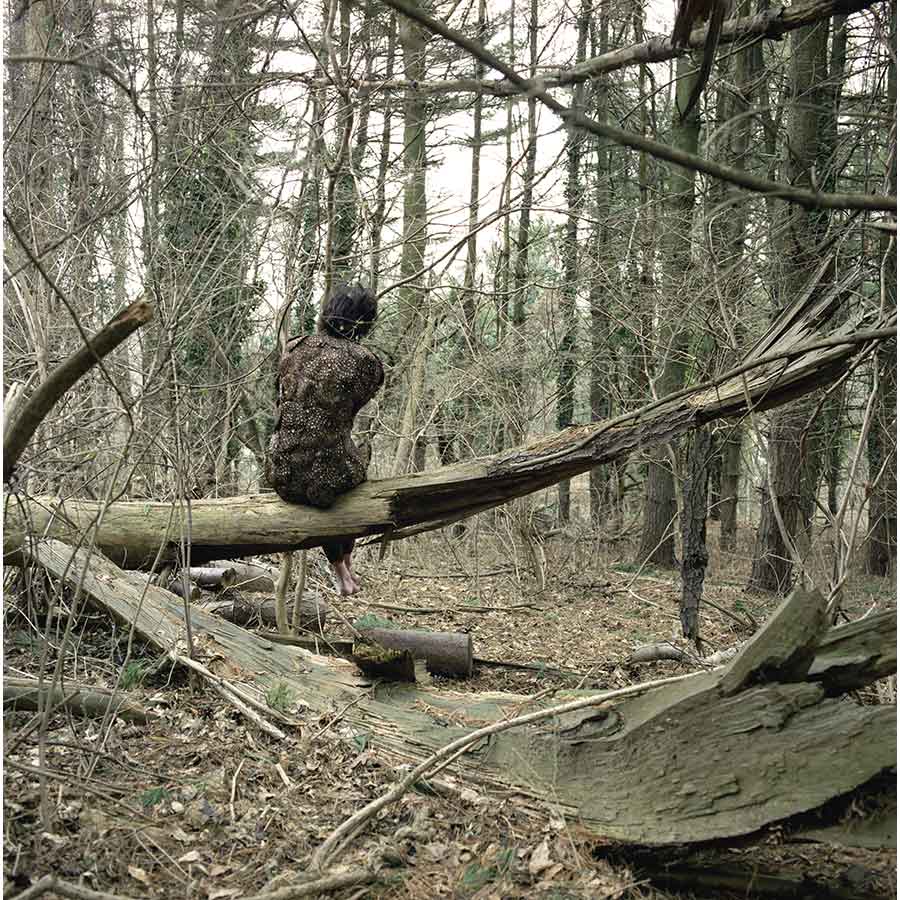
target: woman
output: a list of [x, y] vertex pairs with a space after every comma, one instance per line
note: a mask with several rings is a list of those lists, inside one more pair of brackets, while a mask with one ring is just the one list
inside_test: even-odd
[[[278, 408], [267, 460], [267, 479], [284, 501], [328, 508], [339, 495], [364, 482], [371, 450], [357, 448], [351, 437], [355, 416], [379, 389], [385, 379], [382, 364], [376, 356], [358, 343], [371, 329], [377, 316], [377, 301], [371, 290], [359, 285], [339, 285], [323, 307], [316, 334], [289, 340], [278, 370]], [[360, 590], [360, 584], [350, 565], [354, 539], [330, 539], [322, 547], [334, 571], [340, 593], [348, 596]]]

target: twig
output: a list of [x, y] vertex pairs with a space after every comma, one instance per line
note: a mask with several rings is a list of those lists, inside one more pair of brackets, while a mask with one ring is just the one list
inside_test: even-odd
[[280, 741], [286, 740], [286, 735], [280, 729], [268, 722], [245, 701], [250, 698], [240, 697], [232, 686], [223, 679], [213, 673], [205, 666], [197, 661], [171, 651], [167, 654], [174, 662], [181, 664], [201, 674], [210, 684], [213, 689], [228, 702], [234, 706], [247, 718], [258, 726], [261, 730]]
[[231, 780], [231, 788], [229, 804], [230, 815], [232, 824], [236, 821], [235, 803], [237, 786], [237, 780], [245, 762], [246, 762], [246, 757], [242, 757], [241, 761], [238, 766]]
[[244, 897], [244, 900], [292, 900], [321, 893], [330, 893], [346, 887], [374, 882], [377, 877], [373, 871], [366, 869], [356, 869], [345, 872], [322, 876], [317, 879], [259, 894]]
[[483, 738], [520, 726], [581, 709], [602, 705], [615, 698], [643, 692], [653, 688], [695, 677], [697, 673], [661, 679], [584, 698], [496, 723], [476, 730], [444, 746], [413, 769], [393, 788], [352, 815], [333, 831], [314, 853], [310, 866], [312, 870], [320, 870], [341, 845], [348, 840], [370, 819], [382, 809], [402, 797], [412, 785], [423, 778], [432, 776], [450, 764], [454, 759]]

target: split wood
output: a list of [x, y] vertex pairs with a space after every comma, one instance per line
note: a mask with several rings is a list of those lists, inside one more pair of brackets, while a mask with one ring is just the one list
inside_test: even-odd
[[484, 738], [513, 728], [581, 709], [603, 705], [610, 700], [648, 690], [694, 677], [697, 673], [660, 679], [573, 701], [496, 723], [476, 730], [444, 746], [413, 769], [393, 788], [352, 815], [333, 831], [314, 853], [310, 866], [313, 871], [320, 871], [342, 845], [356, 834], [367, 822], [383, 808], [397, 801], [417, 782], [439, 772], [468, 750], [470, 746]]

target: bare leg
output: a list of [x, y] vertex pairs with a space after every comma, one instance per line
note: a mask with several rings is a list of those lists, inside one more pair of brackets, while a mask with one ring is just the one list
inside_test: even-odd
[[337, 582], [339, 592], [341, 595], [348, 596], [357, 593], [359, 589], [352, 577], [346, 563], [343, 558], [339, 560], [331, 563]]
[[361, 581], [357, 574], [353, 571], [351, 563], [352, 556], [352, 552], [349, 552], [343, 555], [343, 562], [358, 591], [361, 589]]

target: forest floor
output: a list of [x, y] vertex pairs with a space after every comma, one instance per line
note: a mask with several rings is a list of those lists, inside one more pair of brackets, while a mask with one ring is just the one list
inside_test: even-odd
[[[347, 815], [392, 787], [396, 774], [360, 736], [341, 733], [339, 711], [323, 716], [300, 712], [301, 732], [279, 745], [250, 726], [212, 692], [167, 667], [140, 679], [156, 655], [138, 646], [128, 696], [158, 709], [147, 725], [53, 716], [40, 751], [38, 731], [18, 739], [31, 713], [4, 714], [4, 897], [10, 897], [47, 873], [119, 896], [224, 900], [281, 888], [298, 880], [315, 848]], [[632, 666], [627, 658], [640, 644], [677, 639], [680, 584], [677, 572], [637, 568], [628, 541], [604, 545], [560, 535], [543, 543], [544, 591], [522, 561], [505, 552], [513, 543], [501, 533], [470, 532], [457, 541], [439, 533], [401, 544], [379, 562], [376, 547], [358, 551], [365, 593], [341, 600], [321, 578], [317, 552], [311, 554], [311, 584], [351, 621], [368, 614], [404, 627], [470, 632], [478, 659], [532, 664], [537, 669], [522, 671], [477, 665], [474, 678], [452, 688], [532, 694], [575, 685], [611, 689], [694, 670], [694, 665], [667, 661]], [[798, 882], [793, 894], [783, 884], [769, 896], [886, 898], [897, 896], [896, 854], [795, 841], [778, 827], [729, 844], [644, 854], [583, 835], [548, 808], [541, 818], [515, 801], [460, 785], [455, 797], [410, 793], [371, 822], [338, 861], [349, 868], [382, 858], [378, 884], [344, 888], [335, 898], [616, 898], [759, 897], [765, 872]], [[706, 654], [749, 638], [748, 615], [761, 624], [777, 601], [745, 593], [752, 535], [747, 532], [735, 554], [712, 553], [705, 595], [701, 626]], [[75, 652], [66, 656], [65, 673], [72, 680], [111, 687], [120, 669], [128, 638], [99, 613], [79, 619]], [[5, 602], [4, 669], [7, 675], [51, 670], [58, 649], [55, 632], [45, 644], [13, 597]], [[897, 604], [893, 581], [856, 576], [846, 594], [849, 618]], [[721, 869], [739, 877], [733, 890], [698, 887], [678, 893], [658, 880], [668, 864], [705, 873]], [[855, 697], [860, 702], [895, 702], [893, 678]]]

